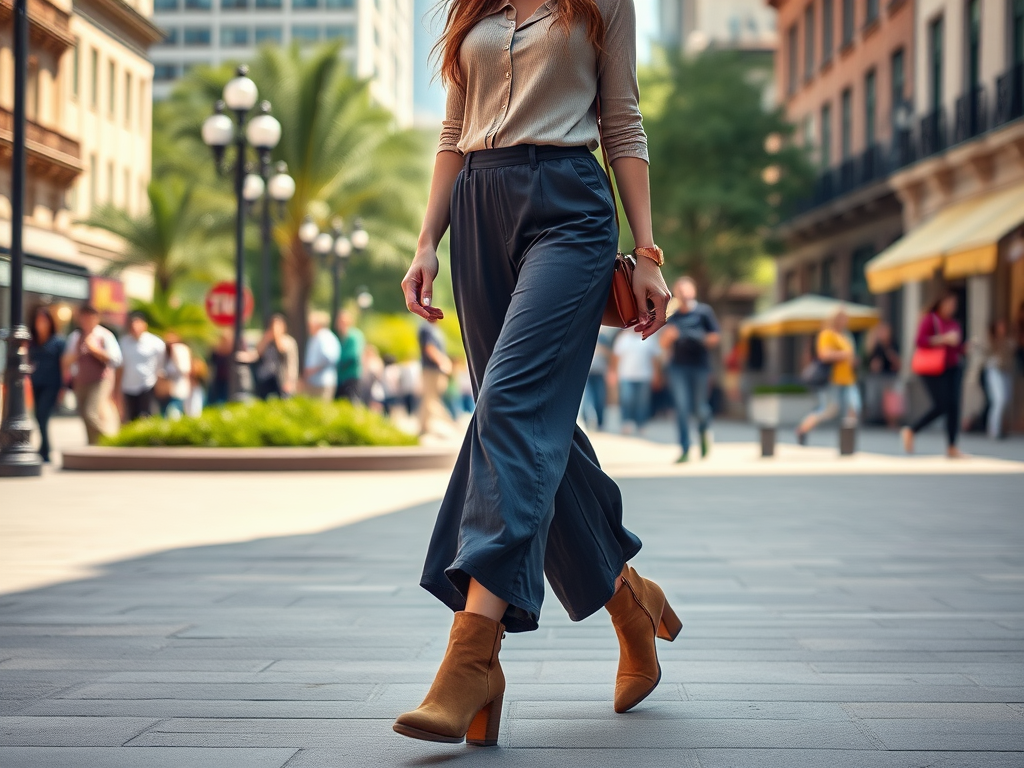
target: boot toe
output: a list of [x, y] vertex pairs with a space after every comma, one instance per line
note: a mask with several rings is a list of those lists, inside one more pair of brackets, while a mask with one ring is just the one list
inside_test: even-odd
[[614, 701], [614, 711], [619, 714], [627, 712], [639, 704], [651, 694], [660, 682], [661, 676], [661, 671], [659, 666], [657, 677], [653, 679], [646, 676], [620, 676], [616, 682]]
[[393, 728], [396, 732], [413, 738], [450, 743], [461, 743], [465, 737], [464, 732], [460, 732], [458, 725], [438, 716], [441, 713], [432, 713], [421, 708], [401, 715], [395, 721]]

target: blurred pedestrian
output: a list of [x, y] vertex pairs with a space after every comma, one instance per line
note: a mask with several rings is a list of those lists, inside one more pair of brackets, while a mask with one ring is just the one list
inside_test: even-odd
[[233, 334], [231, 330], [224, 329], [219, 336], [216, 344], [210, 354], [209, 367], [210, 371], [209, 386], [207, 401], [209, 405], [219, 405], [227, 402], [230, 395], [233, 361]]
[[299, 375], [299, 353], [296, 340], [287, 331], [287, 321], [283, 314], [276, 313], [271, 318], [254, 354], [256, 395], [264, 401], [272, 397], [286, 398], [296, 393]]
[[115, 395], [119, 403], [122, 419], [127, 422], [160, 413], [155, 393], [158, 377], [164, 366], [166, 351], [166, 343], [148, 330], [148, 324], [144, 313], [136, 311], [130, 314], [128, 320], [128, 332], [119, 340], [124, 363], [117, 371], [115, 377]]
[[359, 386], [360, 390], [360, 399], [370, 408], [376, 412], [383, 412], [386, 395], [384, 383], [384, 373], [385, 365], [377, 347], [371, 344], [366, 344], [363, 351], [362, 374]]
[[989, 324], [988, 341], [982, 346], [984, 383], [989, 402], [987, 425], [987, 433], [990, 438], [997, 439], [1004, 436], [1003, 427], [1004, 416], [1007, 408], [1012, 399], [1015, 344], [1013, 338], [1009, 335], [1006, 320], [996, 320]]
[[657, 338], [643, 338], [640, 334], [627, 330], [618, 334], [613, 343], [611, 363], [618, 382], [622, 429], [623, 433], [643, 431], [650, 416], [651, 393], [661, 352]]
[[941, 416], [945, 417], [947, 444], [947, 457], [960, 458], [964, 455], [957, 446], [959, 433], [962, 390], [964, 345], [962, 328], [955, 318], [958, 307], [958, 297], [954, 292], [948, 292], [934, 302], [920, 322], [917, 335], [915, 356], [925, 364], [927, 351], [941, 350], [942, 354], [934, 356], [937, 361], [936, 367], [925, 374], [921, 365], [915, 365], [916, 371], [927, 390], [933, 406], [915, 422], [903, 428], [900, 433], [906, 453], [914, 453], [915, 434]]
[[875, 326], [869, 334], [865, 364], [868, 372], [864, 382], [866, 419], [888, 423], [891, 427], [898, 421], [902, 410], [902, 400], [896, 390], [901, 364], [901, 359], [898, 346], [893, 338], [891, 326], [883, 322]]
[[306, 347], [304, 365], [304, 391], [309, 397], [329, 402], [334, 398], [337, 384], [337, 366], [340, 356], [340, 344], [337, 337], [329, 329], [330, 316], [326, 312], [315, 310], [309, 313], [308, 323], [309, 335]]
[[196, 417], [200, 416], [205, 406], [206, 390], [210, 372], [207, 363], [201, 356], [192, 354], [192, 368], [190, 377], [191, 385], [191, 393], [185, 404], [185, 416]]
[[89, 445], [96, 445], [101, 437], [114, 434], [119, 426], [119, 418], [112, 398], [114, 387], [114, 370], [121, 365], [122, 359], [121, 351], [114, 334], [99, 323], [100, 318], [97, 308], [87, 304], [78, 310], [78, 329], [72, 332], [68, 339], [62, 364], [65, 380], [72, 379], [79, 414], [85, 426]]
[[450, 417], [442, 401], [452, 369], [452, 363], [446, 352], [446, 345], [442, 334], [435, 323], [424, 320], [419, 325], [418, 340], [421, 354], [422, 396], [419, 406], [420, 412], [420, 435], [430, 434], [438, 424], [450, 425]]
[[343, 309], [338, 312], [335, 325], [340, 345], [340, 354], [337, 366], [337, 385], [335, 395], [335, 399], [345, 399], [355, 402], [361, 401], [361, 384], [365, 338], [363, 332], [355, 326], [355, 317], [347, 310]]
[[163, 413], [166, 418], [173, 420], [180, 419], [185, 413], [185, 404], [189, 400], [192, 389], [192, 352], [175, 331], [169, 331], [164, 334], [166, 351], [163, 375], [165, 389], [163, 407]]
[[611, 328], [603, 328], [599, 333], [583, 395], [580, 414], [584, 424], [602, 431], [604, 424], [604, 417], [607, 400], [607, 380], [612, 349], [612, 344], [615, 337], [615, 330]]
[[861, 411], [861, 400], [857, 386], [855, 364], [856, 356], [855, 343], [848, 329], [849, 319], [845, 310], [839, 309], [833, 313], [817, 336], [815, 347], [817, 360], [829, 367], [828, 385], [819, 390], [819, 407], [804, 418], [796, 430], [797, 442], [805, 446], [809, 432], [822, 423], [838, 416], [844, 425], [856, 424]]
[[696, 283], [692, 278], [685, 276], [678, 279], [673, 286], [674, 295], [678, 303], [678, 310], [669, 317], [661, 336], [661, 344], [669, 356], [668, 377], [676, 412], [678, 435], [681, 451], [679, 462], [688, 462], [691, 444], [690, 429], [691, 414], [697, 419], [702, 458], [706, 457], [710, 449], [710, 430], [712, 415], [709, 392], [711, 365], [710, 350], [717, 347], [721, 337], [720, 326], [712, 307], [698, 301]]
[[49, 420], [59, 401], [59, 396], [65, 386], [61, 368], [61, 359], [65, 353], [66, 339], [58, 333], [57, 322], [51, 309], [46, 306], [39, 306], [33, 312], [31, 328], [32, 339], [29, 348], [29, 361], [31, 368], [31, 383], [35, 416], [39, 427], [41, 438], [39, 453], [43, 463], [50, 463]]

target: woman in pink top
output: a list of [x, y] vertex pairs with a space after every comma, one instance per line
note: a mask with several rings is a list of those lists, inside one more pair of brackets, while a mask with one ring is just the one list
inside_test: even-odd
[[963, 455], [956, 445], [960, 423], [960, 410], [963, 367], [962, 363], [964, 346], [962, 329], [955, 319], [959, 298], [952, 292], [945, 294], [933, 304], [920, 323], [916, 343], [917, 349], [942, 347], [945, 351], [945, 365], [942, 373], [920, 377], [926, 388], [932, 401], [932, 407], [911, 425], [903, 428], [901, 432], [904, 448], [908, 454], [914, 451], [914, 435], [941, 415], [945, 416], [947, 439], [947, 455], [951, 458], [959, 458]]

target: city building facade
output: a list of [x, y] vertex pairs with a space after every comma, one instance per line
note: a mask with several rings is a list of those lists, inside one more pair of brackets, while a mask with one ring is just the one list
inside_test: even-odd
[[[917, 97], [902, 132], [903, 157], [888, 180], [901, 202], [904, 237], [867, 265], [867, 283], [879, 295], [901, 292], [908, 320], [904, 332], [904, 344], [909, 347], [920, 312], [945, 291], [952, 290], [960, 294], [961, 320], [969, 341], [985, 342], [990, 322], [1004, 320], [1013, 332], [1024, 318], [1024, 0], [919, 0], [915, 20], [915, 89]], [[963, 410], [969, 414], [982, 408], [983, 398], [978, 375], [983, 361], [979, 344], [970, 346]], [[1024, 396], [1017, 371], [1017, 405], [1012, 410], [1016, 428], [1024, 428]]]
[[161, 99], [169, 93], [175, 81], [192, 66], [244, 62], [253, 57], [261, 45], [309, 45], [340, 40], [343, 45], [341, 55], [358, 77], [369, 79], [371, 95], [378, 104], [390, 110], [401, 127], [413, 123], [413, 62], [414, 0], [155, 0], [154, 21], [164, 32], [164, 39], [150, 51], [155, 69], [154, 96]]
[[[901, 329], [904, 311], [900, 292], [878, 297], [870, 291], [865, 274], [866, 263], [903, 234], [902, 206], [888, 178], [898, 126], [914, 101], [914, 0], [769, 0], [778, 11], [780, 43], [776, 53], [776, 88], [789, 120], [797, 127], [798, 137], [820, 169], [811, 195], [791, 218], [777, 229], [786, 246], [777, 263], [777, 300], [784, 301], [808, 293], [879, 306], [886, 320]], [[795, 375], [810, 358], [810, 337], [774, 340], [768, 351], [768, 366], [775, 376]]]
[[699, 51], [710, 46], [765, 51], [773, 50], [776, 43], [776, 21], [774, 11], [761, 0], [659, 0], [660, 42], [667, 47], [680, 48], [689, 51]]
[[[26, 99], [27, 168], [24, 233], [28, 306], [40, 301], [54, 302], [62, 319], [70, 318], [72, 306], [91, 300], [112, 315], [123, 315], [126, 294], [145, 298], [152, 293], [152, 277], [143, 270], [127, 270], [116, 280], [103, 276], [109, 263], [119, 255], [120, 244], [114, 237], [76, 224], [100, 204], [111, 203], [135, 213], [146, 211], [151, 162], [151, 68], [146, 49], [162, 35], [150, 20], [152, 0], [28, 0], [30, 42]], [[13, 134], [13, 73], [12, 0], [0, 0], [0, 155], [9, 161]], [[10, 162], [0, 165], [0, 317], [7, 321], [11, 211], [10, 200]]]

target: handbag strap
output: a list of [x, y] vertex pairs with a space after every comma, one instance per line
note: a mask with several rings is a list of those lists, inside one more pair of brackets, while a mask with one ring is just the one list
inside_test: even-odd
[[600, 93], [600, 83], [598, 80], [598, 93], [596, 97], [596, 113], [599, 136], [599, 144], [604, 168], [608, 177], [610, 186], [617, 229], [621, 231], [621, 227], [618, 209], [618, 203], [615, 184], [603, 135]]

